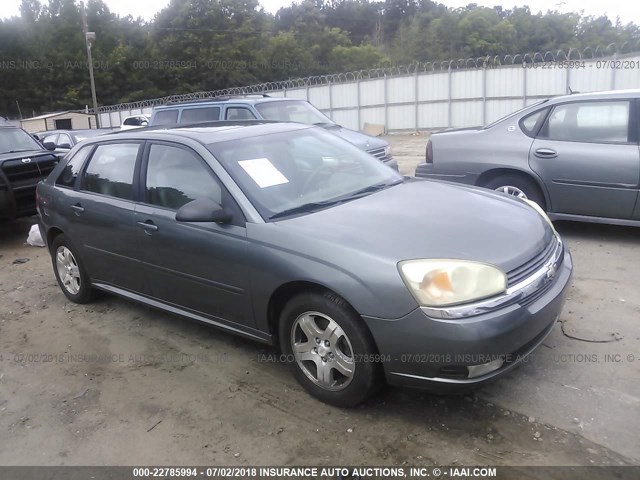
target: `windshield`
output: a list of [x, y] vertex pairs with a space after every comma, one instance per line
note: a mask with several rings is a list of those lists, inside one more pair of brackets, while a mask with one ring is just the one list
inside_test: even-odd
[[248, 197], [265, 220], [281, 217], [308, 212], [324, 208], [365, 195], [401, 182], [403, 177], [380, 161], [346, 141], [320, 128], [306, 128], [298, 130], [212, 144], [207, 147], [221, 163]]
[[23, 130], [18, 128], [0, 128], [0, 153], [6, 153], [39, 150], [43, 150], [42, 146], [30, 135]]
[[264, 119], [269, 120], [304, 123], [312, 125], [315, 124], [334, 124], [334, 122], [308, 102], [300, 100], [289, 100], [287, 101], [273, 101], [256, 104], [256, 108]]
[[547, 99], [540, 101], [527, 106], [507, 115], [503, 117], [484, 127], [484, 129], [486, 129], [490, 128], [507, 119], [517, 115], [526, 110], [531, 109], [544, 103], [548, 101], [548, 99]]

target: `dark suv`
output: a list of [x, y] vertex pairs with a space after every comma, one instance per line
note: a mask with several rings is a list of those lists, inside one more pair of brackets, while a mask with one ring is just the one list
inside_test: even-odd
[[223, 96], [189, 102], [154, 107], [150, 122], [151, 126], [163, 125], [168, 126], [216, 121], [237, 121], [261, 119], [283, 122], [295, 122], [319, 126], [344, 139], [361, 149], [369, 153], [397, 171], [398, 165], [391, 152], [391, 148], [388, 142], [382, 139], [349, 129], [337, 124], [311, 104], [305, 100], [293, 98], [276, 98], [265, 95], [249, 95], [245, 96]]
[[20, 128], [13, 126], [6, 126], [0, 125], [0, 220], [4, 220], [36, 214], [36, 202], [35, 195], [36, 185], [47, 177], [58, 162], [58, 156], [47, 150], [30, 135]]

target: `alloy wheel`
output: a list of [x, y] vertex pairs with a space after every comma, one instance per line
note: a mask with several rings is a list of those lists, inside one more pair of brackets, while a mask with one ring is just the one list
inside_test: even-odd
[[80, 271], [76, 259], [68, 248], [64, 246], [60, 246], [56, 252], [56, 265], [59, 278], [63, 286], [70, 294], [75, 295], [79, 293], [81, 285]]
[[355, 370], [355, 363], [353, 349], [347, 336], [341, 327], [330, 317], [319, 312], [309, 311], [298, 316], [291, 329], [291, 339], [292, 351], [296, 361], [301, 370], [313, 383], [322, 388], [333, 391], [344, 389], [350, 384], [353, 379]]
[[526, 195], [522, 190], [517, 187], [513, 186], [501, 186], [497, 188], [494, 190], [513, 196], [523, 199], [527, 199]]

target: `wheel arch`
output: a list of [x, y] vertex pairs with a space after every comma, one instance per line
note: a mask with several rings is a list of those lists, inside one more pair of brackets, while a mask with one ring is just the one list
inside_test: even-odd
[[[336, 296], [343, 300], [358, 318], [361, 318], [359, 314], [348, 299], [339, 293], [328, 287], [319, 283], [306, 280], [302, 281], [291, 281], [283, 284], [274, 290], [269, 299], [267, 310], [267, 317], [269, 332], [273, 335], [276, 345], [279, 345], [279, 324], [280, 316], [285, 306], [289, 300], [302, 293], [314, 293], [321, 294], [328, 293]], [[370, 334], [377, 352], [378, 348], [375, 339], [367, 324], [362, 319], [362, 324]]]
[[550, 210], [551, 202], [546, 188], [543, 182], [535, 173], [516, 168], [495, 167], [497, 168], [492, 168], [481, 173], [476, 180], [476, 186], [483, 187], [496, 178], [502, 175], [516, 175], [533, 181], [535, 185], [539, 188], [544, 198], [547, 212]]
[[62, 230], [56, 227], [51, 227], [47, 232], [47, 245], [50, 251], [52, 244], [56, 237], [64, 233], [63, 232]]

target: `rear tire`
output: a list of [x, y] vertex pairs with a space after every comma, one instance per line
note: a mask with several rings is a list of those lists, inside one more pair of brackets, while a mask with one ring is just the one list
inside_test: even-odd
[[70, 301], [81, 304], [90, 302], [93, 297], [94, 291], [91, 286], [90, 281], [83, 264], [75, 248], [62, 233], [55, 237], [51, 245], [51, 254], [54, 273], [61, 289], [65, 295]]
[[358, 315], [341, 297], [329, 292], [300, 294], [290, 300], [285, 307], [280, 318], [279, 332], [280, 346], [297, 380], [311, 395], [324, 402], [335, 406], [347, 408], [356, 406], [368, 398], [381, 385], [380, 364], [374, 361], [377, 351], [370, 333]]
[[511, 174], [503, 174], [487, 182], [483, 187], [521, 198], [525, 198], [535, 202], [546, 211], [546, 206], [544, 197], [538, 185], [531, 179], [523, 175]]

